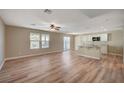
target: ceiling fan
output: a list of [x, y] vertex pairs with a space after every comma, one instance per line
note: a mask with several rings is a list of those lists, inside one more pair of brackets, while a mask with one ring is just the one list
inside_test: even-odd
[[61, 27], [57, 26], [56, 26], [53, 24], [51, 24], [50, 27], [51, 31], [60, 31]]
[[51, 12], [53, 11], [49, 9], [45, 9], [44, 12], [44, 13], [49, 14], [53, 13]]

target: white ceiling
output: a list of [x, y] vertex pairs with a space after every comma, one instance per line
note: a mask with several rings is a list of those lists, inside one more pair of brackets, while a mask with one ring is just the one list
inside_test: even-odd
[[[57, 26], [61, 26], [63, 28], [59, 31], [63, 32], [68, 33], [75, 33], [73, 34], [80, 33], [98, 32], [117, 30], [119, 30], [123, 29], [124, 25], [124, 10], [120, 10], [102, 9], [52, 9], [52, 13], [50, 14], [48, 14], [44, 13], [44, 9], [1, 9], [0, 11], [0, 15], [4, 21], [6, 23], [4, 24], [10, 25], [22, 27], [32, 28], [34, 29], [49, 30], [49, 27], [51, 23], [53, 23], [57, 25]], [[32, 24], [37, 24], [35, 25], [30, 25]]]

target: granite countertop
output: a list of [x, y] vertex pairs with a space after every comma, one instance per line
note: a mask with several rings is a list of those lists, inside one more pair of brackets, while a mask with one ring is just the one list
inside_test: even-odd
[[95, 45], [91, 46], [79, 46], [79, 48], [95, 48], [100, 49], [100, 47]]

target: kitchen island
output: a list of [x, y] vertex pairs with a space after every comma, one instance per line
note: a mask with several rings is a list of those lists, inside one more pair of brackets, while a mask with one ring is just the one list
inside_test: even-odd
[[81, 56], [92, 58], [96, 59], [100, 59], [101, 57], [101, 51], [100, 47], [96, 46], [90, 46], [92, 47], [88, 46], [80, 46], [77, 52], [78, 55]]

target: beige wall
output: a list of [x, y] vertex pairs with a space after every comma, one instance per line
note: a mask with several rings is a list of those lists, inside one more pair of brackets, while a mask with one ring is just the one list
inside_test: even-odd
[[124, 30], [123, 32], [123, 64], [124, 62]]
[[112, 31], [114, 32], [110, 32], [109, 35], [108, 49], [108, 52], [111, 53], [121, 54], [122, 56], [123, 52], [123, 31]]
[[5, 36], [4, 32], [5, 34], [4, 28], [4, 24], [1, 18], [0, 19], [0, 70], [4, 61], [5, 49], [4, 50], [5, 45], [4, 40], [5, 40]]
[[[8, 58], [22, 56], [36, 54], [47, 53], [45, 52], [59, 51], [63, 51], [63, 36], [67, 36], [66, 35], [61, 33], [49, 32], [38, 30], [23, 28], [20, 27], [6, 26], [6, 58]], [[32, 49], [31, 51], [30, 46], [30, 39], [29, 41], [30, 32], [36, 32], [45, 33], [49, 33], [50, 35], [50, 48], [44, 49]], [[73, 36], [69, 36], [71, 37], [71, 49], [73, 49]]]

